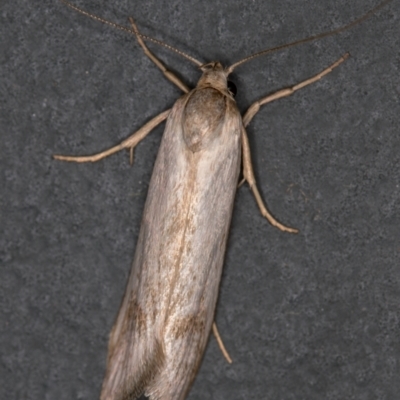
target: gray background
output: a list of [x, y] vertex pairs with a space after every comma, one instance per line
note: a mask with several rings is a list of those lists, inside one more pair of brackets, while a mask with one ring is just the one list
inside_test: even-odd
[[[368, 21], [344, 34], [257, 59], [237, 69], [233, 76], [238, 88], [237, 102], [243, 112], [255, 99], [314, 75], [348, 51], [353, 56], [321, 81], [288, 98], [264, 107], [248, 128], [258, 186], [271, 211], [280, 221], [301, 229], [298, 235], [283, 234], [262, 219], [247, 185], [238, 189], [217, 311], [219, 329], [235, 363], [227, 365], [212, 336], [188, 399], [397, 399], [400, 388], [400, 234], [400, 68], [399, 1], [395, 1]], [[158, 128], [137, 148], [134, 166], [130, 168], [126, 151], [97, 163], [78, 165], [52, 161], [51, 154], [91, 154], [116, 144], [155, 115], [172, 105], [181, 93], [163, 77], [137, 46], [133, 37], [81, 16], [56, 1], [2, 1], [0, 8], [1, 193], [0, 346], [0, 399], [97, 399], [105, 367], [107, 339], [123, 293], [134, 250], [148, 184], [164, 126]], [[165, 41], [204, 61], [219, 60], [227, 65], [253, 52], [344, 25], [378, 3], [371, 0], [298, 1], [259, 0], [239, 1], [127, 1], [99, 2], [87, 0], [75, 3], [116, 23], [127, 24], [127, 16], [134, 16], [142, 31]], [[153, 45], [153, 50], [192, 86], [200, 73], [188, 62]]]

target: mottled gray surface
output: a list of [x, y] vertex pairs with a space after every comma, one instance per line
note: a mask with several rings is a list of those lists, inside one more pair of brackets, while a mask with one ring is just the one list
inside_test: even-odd
[[[273, 400], [368, 399], [397, 399], [400, 388], [400, 131], [400, 68], [399, 1], [395, 1], [370, 20], [344, 34], [255, 60], [235, 70], [239, 106], [243, 111], [255, 99], [315, 74], [349, 50], [352, 57], [326, 78], [291, 97], [268, 105], [258, 114], [248, 129], [259, 188], [276, 218], [301, 230], [297, 236], [278, 232], [261, 217], [248, 187], [238, 190], [216, 320], [235, 364], [227, 365], [212, 337], [189, 399], [269, 399]], [[1, 192], [0, 347], [0, 399], [97, 399], [104, 371], [108, 334], [120, 304], [136, 241], [147, 188], [163, 127], [157, 128], [137, 149], [134, 167], [130, 168], [125, 151], [95, 164], [77, 165], [51, 161], [52, 153], [83, 154], [95, 152], [116, 144], [156, 114], [171, 106], [180, 94], [143, 55], [133, 38], [75, 13], [56, 1], [2, 1], [0, 9]], [[124, 24], [128, 15], [133, 15], [144, 32], [160, 38], [204, 61], [218, 59], [227, 64], [255, 51], [343, 25], [378, 3], [371, 0], [298, 1], [194, 1], [98, 2], [86, 0], [77, 4], [110, 20]], [[193, 85], [200, 74], [190, 63], [153, 46], [167, 64]]]

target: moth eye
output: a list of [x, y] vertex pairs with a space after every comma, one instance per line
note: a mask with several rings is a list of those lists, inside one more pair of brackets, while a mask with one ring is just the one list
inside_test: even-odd
[[227, 84], [228, 89], [234, 98], [236, 96], [237, 92], [237, 88], [235, 84], [231, 81], [228, 81]]

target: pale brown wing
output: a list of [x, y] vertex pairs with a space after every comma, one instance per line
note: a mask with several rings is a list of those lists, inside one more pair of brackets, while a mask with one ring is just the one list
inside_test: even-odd
[[[199, 146], [194, 152], [189, 148], [184, 125], [188, 102], [195, 91], [177, 101], [169, 116], [151, 179], [133, 265], [122, 306], [110, 338], [107, 373], [103, 385], [102, 400], [112, 400], [133, 399], [144, 391], [154, 400], [183, 399], [194, 376], [203, 353], [212, 324], [240, 164], [240, 146], [241, 118], [233, 101], [223, 96], [223, 119], [217, 120], [218, 135], [211, 129], [206, 146]], [[204, 116], [209, 121], [210, 116], [205, 111]], [[222, 107], [217, 95], [216, 102]]]
[[[198, 146], [199, 150], [193, 153], [184, 147], [185, 152], [174, 152], [175, 146], [168, 149], [170, 163], [179, 161], [187, 177], [186, 192], [186, 216], [184, 220], [185, 236], [180, 245], [179, 261], [176, 265], [177, 277], [171, 287], [170, 300], [168, 306], [168, 314], [165, 324], [163, 334], [166, 355], [164, 368], [151, 385], [147, 392], [152, 400], [165, 399], [183, 399], [194, 377], [205, 348], [213, 320], [231, 217], [240, 164], [240, 142], [242, 122], [235, 103], [230, 99], [223, 96], [225, 106], [223, 119], [218, 127], [219, 131], [215, 134], [216, 129], [210, 121], [214, 121], [212, 110], [218, 108], [219, 101], [214, 98], [215, 93], [206, 93], [207, 89], [202, 91], [200, 98], [194, 108], [203, 110], [197, 124], [202, 125], [201, 118], [205, 118], [203, 131], [208, 126], [212, 129], [208, 138], [203, 137], [203, 142], [207, 142], [207, 146]], [[202, 99], [210, 110], [205, 110], [201, 105]], [[182, 132], [185, 138], [188, 132]]]

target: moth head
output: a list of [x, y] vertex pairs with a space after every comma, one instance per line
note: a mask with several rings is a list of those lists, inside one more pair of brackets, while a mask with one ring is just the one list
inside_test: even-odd
[[199, 67], [203, 74], [198, 83], [196, 87], [203, 87], [210, 86], [220, 90], [228, 92], [233, 98], [236, 93], [236, 86], [231, 82], [226, 79], [228, 75], [227, 70], [223, 67], [221, 63], [217, 61], [213, 61], [202, 65]]

